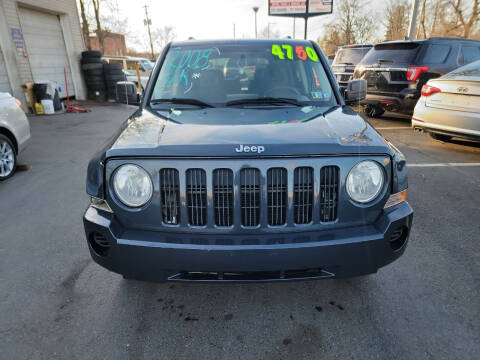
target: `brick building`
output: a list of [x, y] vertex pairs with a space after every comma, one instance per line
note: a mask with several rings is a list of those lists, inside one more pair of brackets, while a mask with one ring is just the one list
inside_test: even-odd
[[[104, 49], [103, 54], [109, 56], [127, 56], [127, 49], [125, 40], [125, 36], [122, 34], [110, 32], [104, 32], [104, 38], [103, 45]], [[98, 39], [96, 35], [92, 35], [90, 38], [90, 42], [92, 50], [100, 50]]]

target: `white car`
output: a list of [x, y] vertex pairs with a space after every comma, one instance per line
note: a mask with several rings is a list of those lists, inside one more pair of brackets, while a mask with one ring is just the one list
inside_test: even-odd
[[428, 132], [435, 140], [447, 141], [454, 137], [464, 138], [479, 141], [480, 139], [480, 60], [468, 64], [438, 78], [429, 80], [423, 87], [421, 93], [421, 97], [415, 107], [412, 119], [412, 128]]
[[17, 165], [17, 155], [24, 150], [30, 138], [30, 125], [20, 101], [9, 94], [0, 92], [0, 181], [4, 180], [13, 175]]

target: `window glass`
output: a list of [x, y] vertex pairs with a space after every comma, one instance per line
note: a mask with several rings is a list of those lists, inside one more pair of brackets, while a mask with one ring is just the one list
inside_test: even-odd
[[444, 62], [447, 58], [450, 52], [452, 46], [448, 45], [432, 44], [430, 45], [429, 45], [426, 53], [424, 57], [423, 62], [427, 63], [428, 64], [440, 64]]
[[264, 97], [287, 98], [294, 99], [307, 105], [327, 106], [335, 104], [335, 99], [333, 91], [325, 71], [318, 55], [312, 47], [291, 42], [284, 44], [280, 40], [278, 44], [266, 42], [256, 44], [234, 45], [203, 46], [192, 44], [170, 48], [155, 85], [152, 100], [174, 98], [192, 98], [220, 106], [229, 101]]
[[480, 47], [472, 46], [462, 46], [462, 59], [461, 63], [463, 64], [467, 64], [480, 59]]
[[358, 64], [367, 53], [370, 49], [370, 47], [366, 47], [362, 48], [344, 48], [339, 50], [334, 58], [333, 65], [354, 65]]
[[360, 64], [375, 64], [384, 62], [390, 64], [413, 64], [414, 61], [418, 52], [421, 47], [419, 43], [408, 42], [406, 43], [386, 43], [375, 45], [374, 48], [369, 51], [362, 60]]

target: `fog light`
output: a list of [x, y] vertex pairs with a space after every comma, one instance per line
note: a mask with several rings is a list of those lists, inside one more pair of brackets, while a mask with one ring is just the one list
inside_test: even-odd
[[401, 203], [401, 202], [406, 201], [407, 191], [406, 189], [402, 191], [391, 195], [390, 196], [385, 205], [384, 208], [388, 208]]

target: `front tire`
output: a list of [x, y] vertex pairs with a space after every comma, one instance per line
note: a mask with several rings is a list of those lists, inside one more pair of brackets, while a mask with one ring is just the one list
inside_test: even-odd
[[446, 135], [435, 133], [430, 133], [430, 135], [433, 139], [441, 141], [447, 142], [451, 140], [452, 136]]
[[377, 106], [371, 105], [366, 105], [363, 110], [364, 114], [368, 116], [374, 118], [382, 116], [385, 111], [383, 108]]
[[10, 139], [4, 135], [0, 134], [0, 181], [6, 180], [13, 175], [17, 166], [17, 159], [14, 146]]

